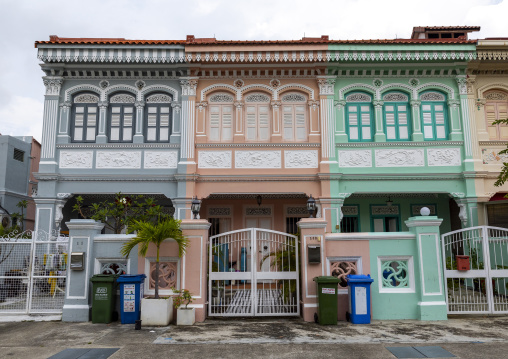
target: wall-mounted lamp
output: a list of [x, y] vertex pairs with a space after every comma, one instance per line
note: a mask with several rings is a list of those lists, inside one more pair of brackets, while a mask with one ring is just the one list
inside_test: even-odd
[[393, 202], [390, 197], [390, 195], [387, 201], [386, 200], [386, 205], [389, 207], [391, 207], [393, 203]]
[[316, 208], [316, 202], [314, 198], [313, 198], [311, 194], [307, 202], [307, 209], [309, 213], [309, 218], [313, 218], [313, 215]]
[[260, 206], [262, 202], [262, 197], [263, 196], [259, 195], [256, 197], [256, 201], [258, 205], [259, 206]]
[[197, 196], [195, 196], [192, 201], [191, 206], [191, 210], [194, 216], [194, 219], [197, 219], [197, 216], [199, 213], [201, 205], [201, 200], [199, 200], [198, 201]]

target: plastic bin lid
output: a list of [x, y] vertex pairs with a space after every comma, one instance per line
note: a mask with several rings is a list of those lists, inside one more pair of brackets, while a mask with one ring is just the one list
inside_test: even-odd
[[118, 277], [117, 282], [125, 282], [123, 283], [131, 282], [135, 283], [143, 281], [146, 277], [146, 275], [144, 274], [139, 274], [135, 275], [122, 275]]
[[347, 282], [350, 283], [372, 283], [374, 280], [370, 277], [370, 273], [369, 275], [347, 275], [346, 278]]
[[118, 275], [102, 274], [99, 274], [92, 276], [90, 280], [93, 282], [114, 282], [119, 277]]
[[339, 283], [339, 279], [333, 276], [317, 276], [319, 277], [314, 277], [313, 280], [314, 281], [317, 283], [335, 283], [333, 284]]

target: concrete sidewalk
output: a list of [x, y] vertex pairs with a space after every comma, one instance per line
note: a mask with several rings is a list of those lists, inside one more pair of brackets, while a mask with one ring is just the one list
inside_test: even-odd
[[120, 348], [109, 358], [149, 358], [176, 355], [180, 358], [212, 358], [294, 357], [396, 358], [385, 348], [392, 346], [439, 345], [460, 358], [508, 358], [508, 317], [458, 317], [447, 321], [427, 322], [407, 320], [401, 321], [375, 321], [368, 325], [353, 325], [342, 321], [336, 326], [322, 326], [312, 323], [305, 323], [300, 318], [248, 319], [211, 319], [193, 326], [183, 327], [173, 325], [157, 328], [143, 328], [139, 331], [134, 330], [134, 325], [49, 322], [0, 322], [0, 358], [47, 358], [67, 348]]

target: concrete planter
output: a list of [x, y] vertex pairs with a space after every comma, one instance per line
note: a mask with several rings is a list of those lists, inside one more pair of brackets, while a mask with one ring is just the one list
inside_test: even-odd
[[195, 307], [186, 309], [181, 307], [177, 309], [177, 325], [193, 325], [195, 322]]
[[170, 296], [169, 298], [161, 298], [157, 299], [149, 298], [143, 298], [141, 304], [141, 318], [143, 326], [167, 326], [173, 319], [173, 300]]

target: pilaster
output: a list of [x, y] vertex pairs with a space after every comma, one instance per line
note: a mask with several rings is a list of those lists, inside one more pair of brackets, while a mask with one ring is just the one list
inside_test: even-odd
[[187, 78], [182, 78], [180, 82], [182, 87], [182, 112], [181, 116], [182, 132], [180, 156], [180, 161], [191, 165], [195, 165], [194, 153], [195, 151], [195, 139], [194, 135], [195, 129], [195, 112], [196, 90], [198, 82], [198, 77], [185, 77]]
[[172, 102], [171, 104], [172, 110], [173, 126], [170, 138], [170, 142], [173, 143], [181, 143], [181, 131], [182, 127], [181, 120], [181, 103], [176, 102]]
[[379, 100], [374, 100], [373, 103], [375, 111], [374, 116], [375, 114], [375, 129], [374, 142], [386, 142], [386, 135], [384, 132], [383, 120], [383, 116], [382, 111], [384, 102]]
[[346, 100], [336, 100], [334, 102], [336, 117], [336, 122], [335, 143], [348, 143], [348, 136], [346, 132], [345, 116], [345, 112]]
[[187, 237], [190, 243], [185, 254], [182, 259], [182, 288], [188, 289], [193, 294], [193, 303], [188, 306], [195, 308], [196, 318], [196, 322], [202, 322], [206, 319], [207, 279], [206, 281], [208, 271], [207, 264], [207, 256], [208, 232], [211, 225], [207, 220], [193, 220], [187, 219], [182, 221], [180, 226], [182, 230], [182, 234]]
[[56, 142], [59, 143], [68, 143], [71, 141], [70, 132], [70, 115], [72, 104], [71, 102], [67, 101], [60, 104], [60, 119], [58, 129], [58, 134]]
[[320, 120], [321, 142], [321, 147], [322, 161], [325, 161], [335, 159], [334, 139], [335, 129], [334, 93], [335, 77], [319, 77], [317, 81], [320, 89]]
[[91, 301], [90, 294], [90, 279], [93, 273], [94, 264], [93, 247], [95, 237], [100, 234], [104, 224], [93, 220], [85, 219], [78, 220], [74, 219], [65, 223], [69, 229], [69, 254], [75, 252], [80, 252], [84, 253], [84, 270], [74, 270], [69, 268], [67, 272], [67, 280], [66, 293], [62, 315], [62, 321], [67, 322], [89, 322]]
[[435, 216], [420, 216], [418, 217], [411, 217], [405, 222], [408, 228], [416, 237], [417, 257], [414, 261], [420, 272], [419, 285], [420, 300], [418, 304], [418, 314], [420, 320], [447, 320], [447, 311], [441, 252], [439, 227], [443, 221]]
[[99, 111], [99, 115], [98, 134], [96, 137], [96, 143], [106, 143], [108, 142], [108, 138], [106, 134], [107, 114], [108, 105], [109, 105], [107, 101], [102, 101], [98, 103]]
[[144, 143], [143, 128], [144, 123], [143, 119], [144, 115], [143, 111], [145, 106], [145, 102], [143, 101], [137, 101], [135, 102], [136, 112], [136, 124], [135, 133], [133, 137], [133, 143]]
[[420, 113], [421, 101], [419, 100], [411, 100], [410, 103], [412, 111], [412, 124], [413, 126], [412, 141], [424, 141], [424, 138], [421, 127], [421, 122]]
[[41, 151], [40, 172], [53, 172], [56, 168], [56, 161], [55, 157], [56, 151], [56, 141], [58, 130], [57, 128], [59, 112], [59, 106], [58, 106], [61, 87], [63, 83], [63, 77], [47, 76], [42, 79], [46, 89], [44, 104], [43, 127], [41, 146]]

